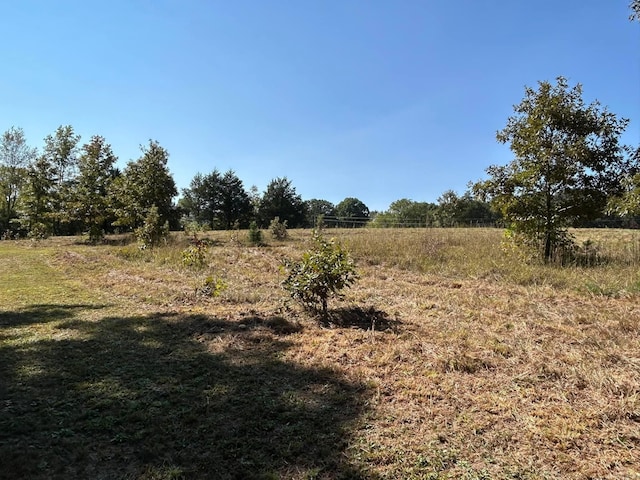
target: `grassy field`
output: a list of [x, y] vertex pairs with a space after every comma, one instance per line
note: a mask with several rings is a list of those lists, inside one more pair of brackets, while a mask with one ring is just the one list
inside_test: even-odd
[[[290, 239], [253, 247], [246, 244], [246, 232], [212, 232], [204, 269], [193, 269], [181, 264], [188, 237], [175, 233], [167, 247], [142, 251], [124, 237], [114, 237], [102, 246], [89, 246], [74, 238], [55, 238], [37, 243], [0, 241], [0, 479], [37, 479], [76, 478], [109, 479], [603, 479], [640, 478], [640, 231], [579, 230], [574, 233], [592, 259], [588, 266], [547, 266], [528, 262], [501, 243], [502, 231], [487, 229], [328, 230], [346, 245], [357, 261], [360, 280], [340, 299], [330, 300], [330, 320], [321, 321], [289, 302], [279, 284], [283, 280], [282, 259], [299, 257], [311, 238], [310, 231], [292, 231]], [[207, 277], [224, 286], [217, 296], [206, 295]]]

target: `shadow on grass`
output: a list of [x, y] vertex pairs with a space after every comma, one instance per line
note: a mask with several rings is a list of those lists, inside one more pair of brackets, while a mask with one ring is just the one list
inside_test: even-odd
[[[239, 323], [204, 316], [162, 315], [111, 317], [89, 322], [80, 319], [81, 305], [56, 311], [61, 324], [45, 327], [68, 335], [59, 339], [53, 332], [39, 340], [23, 343], [6, 341], [11, 332], [0, 332], [6, 339], [0, 346], [0, 478], [142, 478], [146, 479], [193, 478], [240, 479], [304, 478], [374, 478], [353, 460], [346, 458], [351, 428], [363, 413], [369, 393], [362, 385], [350, 382], [331, 369], [304, 367], [286, 360], [285, 352], [292, 344], [287, 337], [300, 328], [283, 318], [250, 317]], [[20, 326], [34, 322], [34, 309], [4, 315]]]
[[386, 312], [373, 308], [350, 307], [330, 310], [328, 314], [328, 318], [324, 320], [325, 324], [346, 328], [356, 328], [364, 330], [382, 331], [391, 330], [395, 330], [401, 321], [390, 318]]
[[106, 305], [78, 304], [34, 304], [16, 311], [0, 311], [0, 328], [11, 327], [17, 327], [32, 324], [38, 324], [62, 320], [77, 312], [85, 310], [98, 310], [106, 307]]

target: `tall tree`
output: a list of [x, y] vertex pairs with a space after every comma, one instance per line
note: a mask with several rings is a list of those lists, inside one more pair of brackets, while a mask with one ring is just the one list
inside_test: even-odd
[[9, 222], [16, 217], [16, 206], [20, 192], [26, 180], [27, 170], [33, 160], [36, 156], [36, 149], [28, 146], [26, 140], [24, 132], [21, 128], [11, 127], [0, 136], [0, 229], [5, 230], [9, 228]]
[[313, 199], [303, 202], [305, 203], [306, 221], [307, 226], [312, 227], [318, 226], [319, 220], [325, 225], [330, 225], [334, 222], [334, 218], [328, 219], [326, 217], [335, 217], [335, 205], [327, 200], [319, 199]]
[[368, 207], [359, 199], [352, 197], [348, 197], [337, 204], [335, 210], [340, 222], [346, 226], [363, 226], [370, 220], [370, 212]]
[[104, 235], [110, 213], [109, 193], [115, 174], [114, 166], [117, 160], [110, 146], [103, 137], [97, 135], [92, 137], [89, 143], [83, 145], [78, 161], [78, 173], [73, 204], [73, 213], [75, 218], [80, 221], [89, 236], [90, 241], [94, 243], [102, 239]]
[[180, 205], [187, 213], [191, 217], [200, 223], [206, 223], [211, 229], [215, 228], [216, 219], [219, 214], [220, 206], [220, 188], [221, 176], [218, 170], [216, 169], [210, 173], [205, 175], [197, 172], [191, 181], [189, 188], [183, 190], [183, 196], [180, 200]]
[[167, 166], [169, 154], [157, 141], [150, 140], [148, 146], [141, 146], [142, 156], [136, 161], [129, 162], [122, 174], [114, 183], [112, 190], [112, 200], [117, 218], [115, 225], [131, 228], [140, 227], [144, 222], [152, 206], [156, 207], [159, 221], [163, 223], [170, 220], [173, 208], [173, 199], [177, 194], [175, 182]]
[[71, 125], [58, 127], [53, 135], [49, 135], [43, 139], [45, 143], [42, 156], [44, 161], [48, 162], [53, 170], [54, 183], [51, 196], [54, 234], [72, 234], [68, 227], [72, 215], [69, 210], [73, 195], [75, 177], [77, 173], [77, 158], [80, 136], [75, 133]]
[[617, 215], [624, 217], [640, 216], [640, 145], [631, 154], [631, 163], [632, 167], [623, 181], [623, 191], [618, 195], [611, 197], [608, 204], [608, 209], [607, 213]]
[[219, 222], [221, 227], [225, 229], [230, 229], [236, 224], [243, 228], [248, 226], [253, 210], [250, 197], [244, 188], [243, 183], [236, 175], [234, 171], [229, 170], [220, 178], [219, 195]]
[[38, 238], [50, 235], [53, 231], [53, 215], [54, 211], [53, 198], [52, 194], [55, 186], [55, 172], [53, 167], [46, 157], [41, 155], [28, 167], [24, 189], [21, 195], [21, 223], [28, 231], [30, 236]]
[[430, 219], [434, 211], [437, 208], [435, 204], [424, 202], [418, 202], [411, 200], [405, 198], [392, 202], [387, 211], [377, 214], [372, 221], [372, 225], [378, 227], [425, 227]]
[[281, 222], [287, 221], [288, 226], [294, 228], [304, 226], [305, 216], [305, 208], [304, 203], [301, 198], [296, 192], [290, 180], [285, 177], [274, 179], [270, 182], [261, 199], [258, 210], [258, 217], [260, 226], [265, 227], [277, 216]]
[[515, 115], [509, 118], [506, 127], [497, 133], [498, 142], [509, 143], [515, 158], [506, 166], [492, 166], [487, 169], [490, 179], [475, 184], [474, 191], [488, 199], [517, 233], [539, 248], [545, 261], [550, 261], [556, 248], [569, 240], [567, 228], [572, 222], [596, 217], [601, 214], [611, 193], [618, 191], [627, 168], [618, 139], [629, 121], [625, 119], [619, 119], [596, 101], [586, 106], [582, 98], [582, 88], [579, 84], [571, 89], [564, 77], [558, 77], [555, 86], [546, 81], [540, 82], [537, 90], [527, 87], [525, 97], [520, 104], [514, 107]]

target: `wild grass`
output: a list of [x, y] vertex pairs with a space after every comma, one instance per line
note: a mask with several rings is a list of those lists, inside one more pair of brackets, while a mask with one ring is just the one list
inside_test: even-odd
[[[596, 479], [640, 478], [640, 313], [638, 288], [637, 235], [632, 231], [576, 231], [576, 236], [596, 243], [606, 260], [589, 266], [560, 267], [527, 262], [501, 245], [501, 231], [487, 229], [327, 230], [355, 255], [361, 279], [340, 299], [329, 300], [330, 322], [320, 322], [292, 304], [280, 287], [282, 258], [298, 258], [312, 239], [309, 231], [289, 231], [288, 239], [276, 240], [267, 235], [265, 247], [250, 246], [245, 232], [207, 232], [211, 242], [202, 268], [191, 268], [181, 261], [190, 239], [175, 233], [166, 247], [143, 251], [121, 236], [102, 246], [88, 246], [72, 238], [32, 242], [0, 242], [0, 478], [91, 478], [168, 479], [186, 478], [335, 479]], [[217, 296], [199, 295], [197, 285], [209, 274], [224, 281], [228, 287]]]

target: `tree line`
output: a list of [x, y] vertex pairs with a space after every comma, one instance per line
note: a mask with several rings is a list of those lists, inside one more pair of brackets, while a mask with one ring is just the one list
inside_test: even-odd
[[275, 219], [292, 228], [324, 226], [333, 227], [405, 227], [479, 225], [503, 224], [520, 243], [536, 250], [547, 261], [559, 250], [570, 248], [573, 242], [567, 228], [579, 226], [636, 226], [640, 210], [640, 148], [620, 144], [620, 137], [629, 123], [629, 119], [619, 118], [596, 101], [587, 105], [582, 98], [582, 85], [570, 86], [562, 76], [555, 83], [540, 81], [537, 89], [526, 87], [524, 100], [517, 105], [505, 128], [497, 132], [497, 140], [510, 146], [514, 159], [506, 165], [494, 165], [487, 168], [488, 179], [471, 184], [462, 196], [448, 189], [433, 203], [401, 199], [393, 202], [385, 212], [373, 212], [359, 199], [350, 196], [336, 205], [321, 199], [303, 200], [287, 177], [272, 179], [262, 194], [254, 186], [247, 190], [234, 171], [197, 173], [177, 201], [178, 191], [167, 165], [169, 154], [156, 140], [141, 146], [141, 157], [128, 162], [123, 170], [116, 167], [117, 158], [104, 138], [96, 135], [83, 145], [71, 126], [60, 126], [55, 133], [45, 137], [42, 152], [28, 146], [22, 128], [10, 127], [0, 138], [0, 235], [6, 237], [86, 234], [92, 242], [99, 241], [106, 233], [132, 231], [153, 236], [155, 230], [182, 229], [187, 222], [211, 229], [246, 229], [253, 221], [258, 228], [266, 228]]
[[471, 197], [469, 192], [460, 197], [453, 191], [446, 191], [436, 204], [403, 199], [392, 203], [386, 212], [371, 212], [363, 201], [349, 196], [337, 204], [321, 199], [303, 200], [287, 177], [273, 178], [261, 194], [255, 186], [247, 189], [233, 170], [221, 172], [217, 169], [205, 174], [196, 173], [177, 201], [178, 191], [168, 166], [169, 152], [154, 139], [141, 147], [141, 155], [121, 169], [116, 166], [118, 158], [104, 137], [96, 135], [83, 144], [71, 125], [65, 125], [46, 137], [41, 151], [28, 145], [23, 128], [11, 127], [0, 136], [0, 237], [5, 238], [21, 237], [42, 238], [52, 235], [87, 235], [92, 242], [98, 241], [109, 233], [134, 231], [142, 227], [150, 213], [162, 225], [174, 230], [183, 228], [186, 223], [196, 223], [203, 229], [245, 229], [254, 221], [259, 228], [266, 228], [275, 217], [292, 228], [316, 227], [321, 224], [326, 227], [391, 226], [450, 226], [469, 223], [470, 219], [489, 222], [497, 217], [488, 204]]

